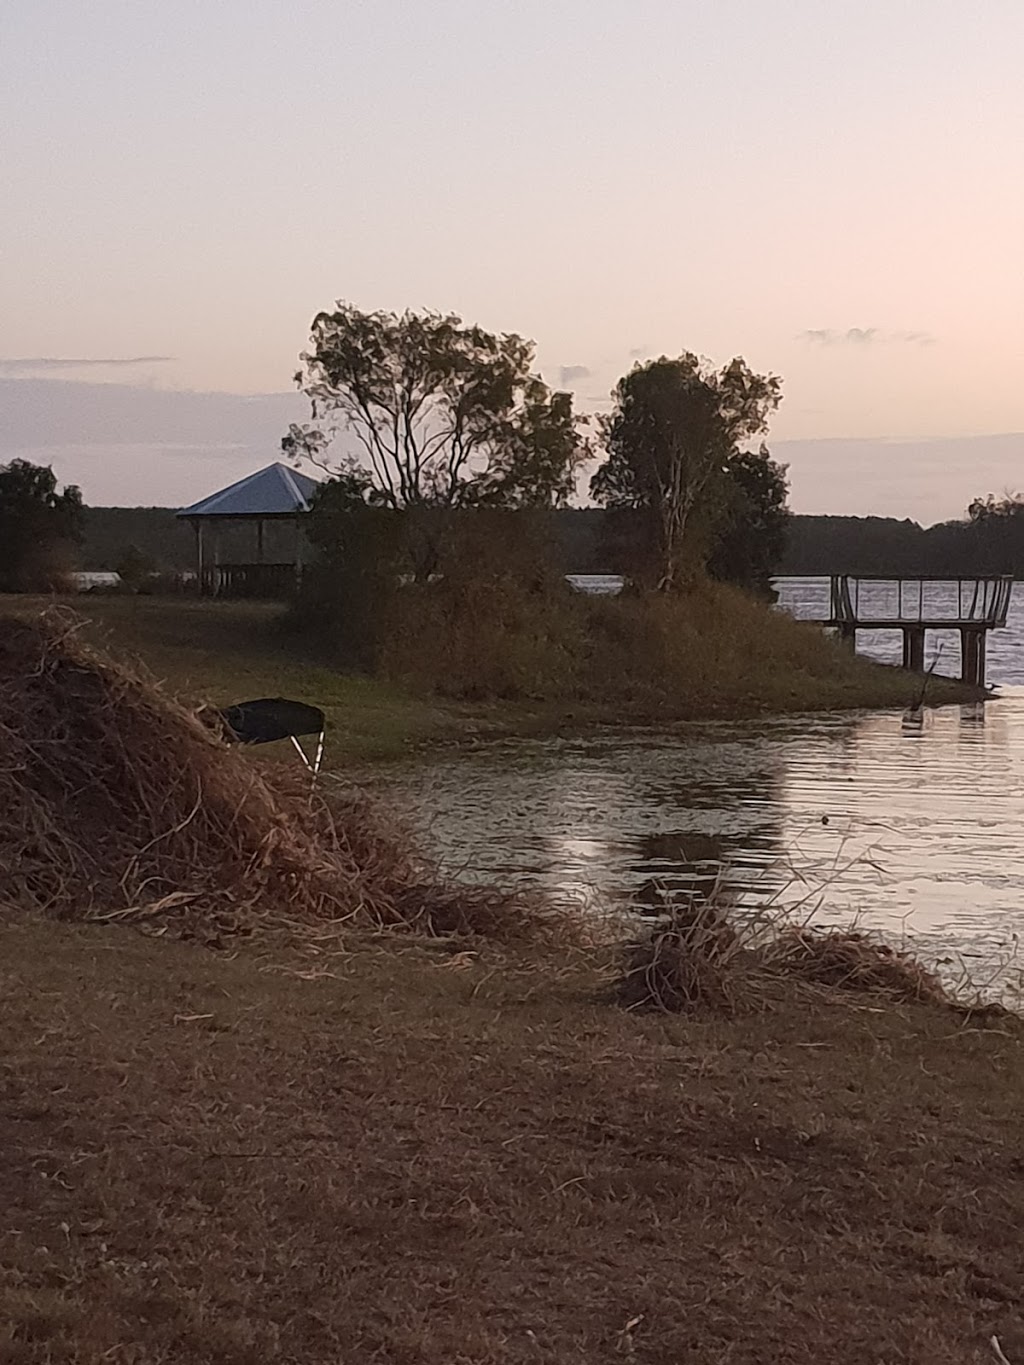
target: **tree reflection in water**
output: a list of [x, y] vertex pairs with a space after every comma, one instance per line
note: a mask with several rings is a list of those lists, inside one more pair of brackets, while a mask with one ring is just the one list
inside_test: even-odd
[[663, 895], [704, 898], [716, 884], [739, 906], [802, 901], [825, 922], [859, 924], [898, 937], [908, 932], [926, 953], [999, 956], [1024, 932], [1024, 912], [1013, 854], [1024, 826], [1024, 696], [1012, 696], [984, 707], [924, 709], [920, 724], [904, 729], [900, 712], [793, 716], [746, 723], [693, 724], [668, 733], [622, 731], [569, 740], [519, 741], [451, 754], [393, 772], [380, 782], [422, 829], [424, 845], [460, 877], [536, 887], [586, 910], [610, 910], [632, 904], [649, 911]]

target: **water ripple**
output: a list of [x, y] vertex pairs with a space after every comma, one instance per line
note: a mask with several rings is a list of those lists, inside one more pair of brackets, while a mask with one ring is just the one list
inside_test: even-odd
[[934, 959], [957, 955], [976, 961], [1005, 958], [1024, 929], [1024, 863], [1019, 848], [1024, 820], [1024, 688], [1014, 690], [983, 708], [949, 707], [926, 713], [920, 726], [908, 730], [898, 713], [862, 713], [685, 726], [671, 734], [614, 732], [576, 740], [510, 742], [471, 753], [457, 753], [379, 779], [424, 830], [430, 845], [460, 876], [536, 885], [564, 899], [604, 906], [639, 896], [652, 879], [674, 889], [700, 892], [723, 878], [740, 902], [759, 903], [771, 895], [820, 905], [818, 916], [909, 936]]

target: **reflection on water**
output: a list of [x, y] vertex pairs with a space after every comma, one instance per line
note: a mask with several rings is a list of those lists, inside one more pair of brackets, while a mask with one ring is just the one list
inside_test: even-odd
[[670, 734], [614, 732], [576, 740], [519, 741], [451, 755], [379, 779], [429, 834], [429, 846], [464, 877], [540, 885], [559, 897], [601, 907], [649, 896], [652, 881], [676, 892], [704, 892], [721, 876], [743, 903], [758, 904], [772, 896], [821, 904], [819, 918], [910, 935], [929, 955], [992, 959], [1009, 951], [1024, 926], [1024, 696], [1024, 689], [985, 707], [944, 708], [908, 718], [895, 713], [821, 715], [686, 726]]

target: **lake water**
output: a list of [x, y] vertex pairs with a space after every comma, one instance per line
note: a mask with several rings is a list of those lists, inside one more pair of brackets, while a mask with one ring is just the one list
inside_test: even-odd
[[[850, 923], [909, 938], [919, 952], [956, 972], [960, 960], [981, 980], [996, 972], [1000, 989], [1012, 990], [1021, 970], [1014, 957], [1024, 920], [1024, 690], [1024, 603], [1012, 606], [1012, 628], [995, 634], [990, 650], [990, 678], [1005, 685], [1001, 699], [983, 705], [927, 711], [917, 724], [891, 712], [795, 716], [750, 722], [690, 724], [666, 733], [610, 731], [573, 740], [515, 741], [450, 752], [379, 779], [425, 832], [428, 845], [460, 876], [542, 887], [557, 899], [597, 910], [646, 900], [653, 883], [675, 892], [702, 893], [721, 880], [742, 904], [799, 903], [824, 923]], [[782, 601], [807, 615], [813, 590], [811, 579], [782, 583]], [[898, 657], [899, 636], [864, 641], [881, 658]], [[957, 672], [958, 654], [951, 666], [940, 659], [941, 671]]]

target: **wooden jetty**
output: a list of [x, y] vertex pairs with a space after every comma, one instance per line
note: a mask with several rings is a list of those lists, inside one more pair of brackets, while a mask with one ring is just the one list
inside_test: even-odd
[[930, 630], [959, 631], [961, 644], [961, 679], [977, 686], [985, 686], [987, 633], [1006, 626], [1014, 581], [1012, 576], [950, 579], [911, 577], [835, 575], [831, 577], [830, 618], [822, 623], [835, 629], [841, 639], [855, 649], [858, 630], [901, 630], [903, 639], [903, 667], [920, 673], [924, 668], [926, 634]]

